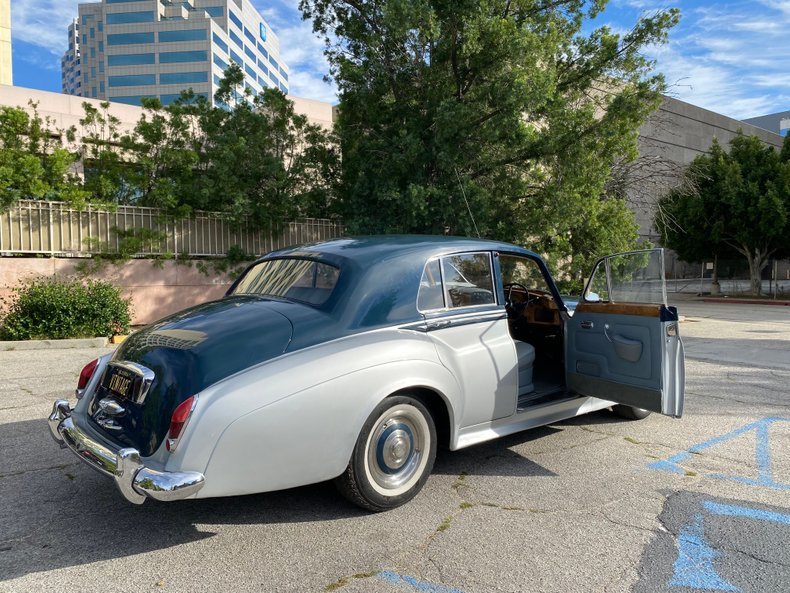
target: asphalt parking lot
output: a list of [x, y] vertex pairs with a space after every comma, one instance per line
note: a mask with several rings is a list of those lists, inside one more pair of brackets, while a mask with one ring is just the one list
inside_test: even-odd
[[680, 302], [687, 357], [686, 414], [681, 421], [653, 415], [642, 421], [623, 421], [604, 411], [456, 452], [441, 452], [425, 490], [409, 505], [384, 514], [367, 514], [345, 502], [329, 484], [247, 497], [132, 506], [125, 501], [110, 482], [55, 445], [44, 422], [54, 399], [70, 395], [83, 364], [105, 350], [0, 351], [0, 592], [77, 591], [298, 591], [478, 593], [491, 592], [653, 592], [732, 591], [776, 593], [790, 587], [790, 307], [732, 305]]

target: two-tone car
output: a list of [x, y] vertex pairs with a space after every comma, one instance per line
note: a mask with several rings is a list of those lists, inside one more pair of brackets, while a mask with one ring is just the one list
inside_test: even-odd
[[399, 506], [416, 496], [430, 475], [438, 446], [454, 450], [609, 407], [629, 418], [640, 418], [652, 411], [679, 418], [683, 412], [684, 362], [677, 310], [667, 305], [662, 250], [638, 251], [600, 259], [572, 314], [539, 255], [516, 245], [486, 240], [420, 236], [386, 236], [342, 239], [279, 250], [258, 259], [241, 274], [222, 299], [192, 307], [135, 332], [111, 354], [90, 362], [79, 376], [76, 405], [57, 400], [48, 421], [55, 440], [111, 479], [131, 503], [261, 493], [333, 479], [345, 497], [368, 510], [379, 511]]

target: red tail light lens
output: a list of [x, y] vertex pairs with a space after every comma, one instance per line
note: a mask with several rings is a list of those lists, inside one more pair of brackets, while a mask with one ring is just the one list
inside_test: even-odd
[[189, 419], [196, 403], [196, 396], [191, 396], [176, 407], [171, 417], [171, 421], [166, 445], [168, 451], [174, 450], [183, 431], [185, 426]]
[[95, 359], [86, 365], [82, 370], [79, 377], [76, 395], [78, 399], [82, 397], [84, 390], [92, 377], [98, 363], [99, 359]]

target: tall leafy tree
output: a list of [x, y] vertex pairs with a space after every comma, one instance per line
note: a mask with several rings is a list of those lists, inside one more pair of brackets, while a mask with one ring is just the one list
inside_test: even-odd
[[158, 99], [143, 99], [144, 112], [132, 133], [121, 138], [121, 144], [133, 165], [130, 169], [129, 179], [137, 190], [136, 205], [162, 208], [171, 213], [180, 215], [187, 214], [194, 205], [194, 177], [200, 174], [199, 165], [204, 136], [199, 124], [198, 114], [210, 111], [207, 101], [190, 90], [182, 94], [181, 98], [165, 108]]
[[54, 130], [51, 120], [39, 117], [36, 103], [31, 103], [31, 113], [16, 107], [0, 106], [0, 211], [4, 210], [20, 199], [46, 199], [63, 200], [80, 206], [87, 196], [80, 189], [72, 169], [76, 158], [64, 145], [64, 140], [73, 139], [73, 130]]
[[[586, 207], [585, 201], [606, 199], [604, 188], [614, 162], [636, 157], [637, 129], [659, 102], [664, 79], [651, 73], [652, 64], [641, 54], [645, 45], [664, 42], [668, 31], [678, 20], [677, 10], [662, 11], [640, 19], [629, 32], [621, 36], [604, 26], [584, 35], [585, 22], [599, 14], [607, 1], [561, 0], [301, 0], [300, 8], [327, 41], [327, 55], [341, 96], [337, 126], [342, 151], [341, 210], [352, 231], [474, 234], [528, 242], [543, 250], [556, 249], [557, 260], [569, 258], [573, 234], [598, 236], [596, 228], [635, 239], [633, 224], [621, 200], [601, 207]], [[616, 228], [598, 225], [597, 209], [612, 214], [609, 224], [626, 223]]]
[[257, 226], [272, 226], [294, 216], [320, 216], [326, 212], [332, 195], [331, 176], [335, 174], [337, 155], [328, 133], [294, 111], [293, 103], [279, 90], [269, 89], [254, 97], [244, 84], [244, 74], [235, 62], [226, 71], [216, 95], [221, 107], [214, 107], [204, 99], [187, 90], [174, 103], [164, 107], [156, 100], [145, 101], [146, 112], [131, 135], [122, 139], [125, 154], [135, 163], [133, 179], [139, 193], [137, 204], [160, 207], [174, 214], [185, 214], [196, 209], [224, 212], [232, 221], [250, 223]]
[[787, 139], [781, 152], [763, 144], [758, 137], [739, 134], [730, 143], [729, 154], [715, 141], [709, 153], [696, 158], [689, 167], [688, 174], [694, 182], [671, 192], [661, 201], [656, 225], [661, 232], [664, 243], [677, 251], [681, 260], [694, 261], [737, 253], [748, 261], [752, 294], [759, 295], [761, 291], [761, 274], [771, 257], [783, 257], [790, 254], [790, 147]]
[[243, 85], [243, 73], [237, 64], [230, 65], [215, 97], [229, 109], [216, 109], [201, 118], [201, 125], [206, 138], [205, 159], [210, 165], [200, 180], [201, 186], [197, 192], [205, 202], [239, 220], [246, 220], [256, 225], [267, 226], [297, 215], [320, 214], [325, 211], [331, 198], [331, 187], [328, 176], [334, 172], [337, 158], [328, 133], [315, 124], [309, 123], [306, 116], [296, 113], [292, 102], [278, 89], [266, 89], [255, 97]]
[[91, 195], [91, 201], [108, 204], [131, 204], [136, 202], [139, 196], [139, 191], [132, 178], [132, 169], [125, 155], [121, 145], [122, 138], [119, 119], [111, 113], [109, 101], [100, 102], [98, 108], [87, 102], [82, 103], [84, 117], [79, 120], [82, 130], [82, 161], [84, 177], [84, 189]]

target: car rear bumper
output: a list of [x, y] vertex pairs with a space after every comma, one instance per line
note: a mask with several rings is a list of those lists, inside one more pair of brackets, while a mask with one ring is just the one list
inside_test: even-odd
[[54, 439], [63, 448], [68, 448], [90, 466], [103, 474], [113, 478], [117, 486], [126, 499], [135, 504], [142, 504], [147, 497], [162, 501], [171, 501], [190, 497], [199, 491], [205, 484], [204, 474], [197, 472], [164, 472], [148, 468], [142, 463], [138, 449], [126, 448], [114, 451], [91, 437], [74, 423], [70, 406], [67, 400], [57, 400], [48, 419], [50, 430]]

